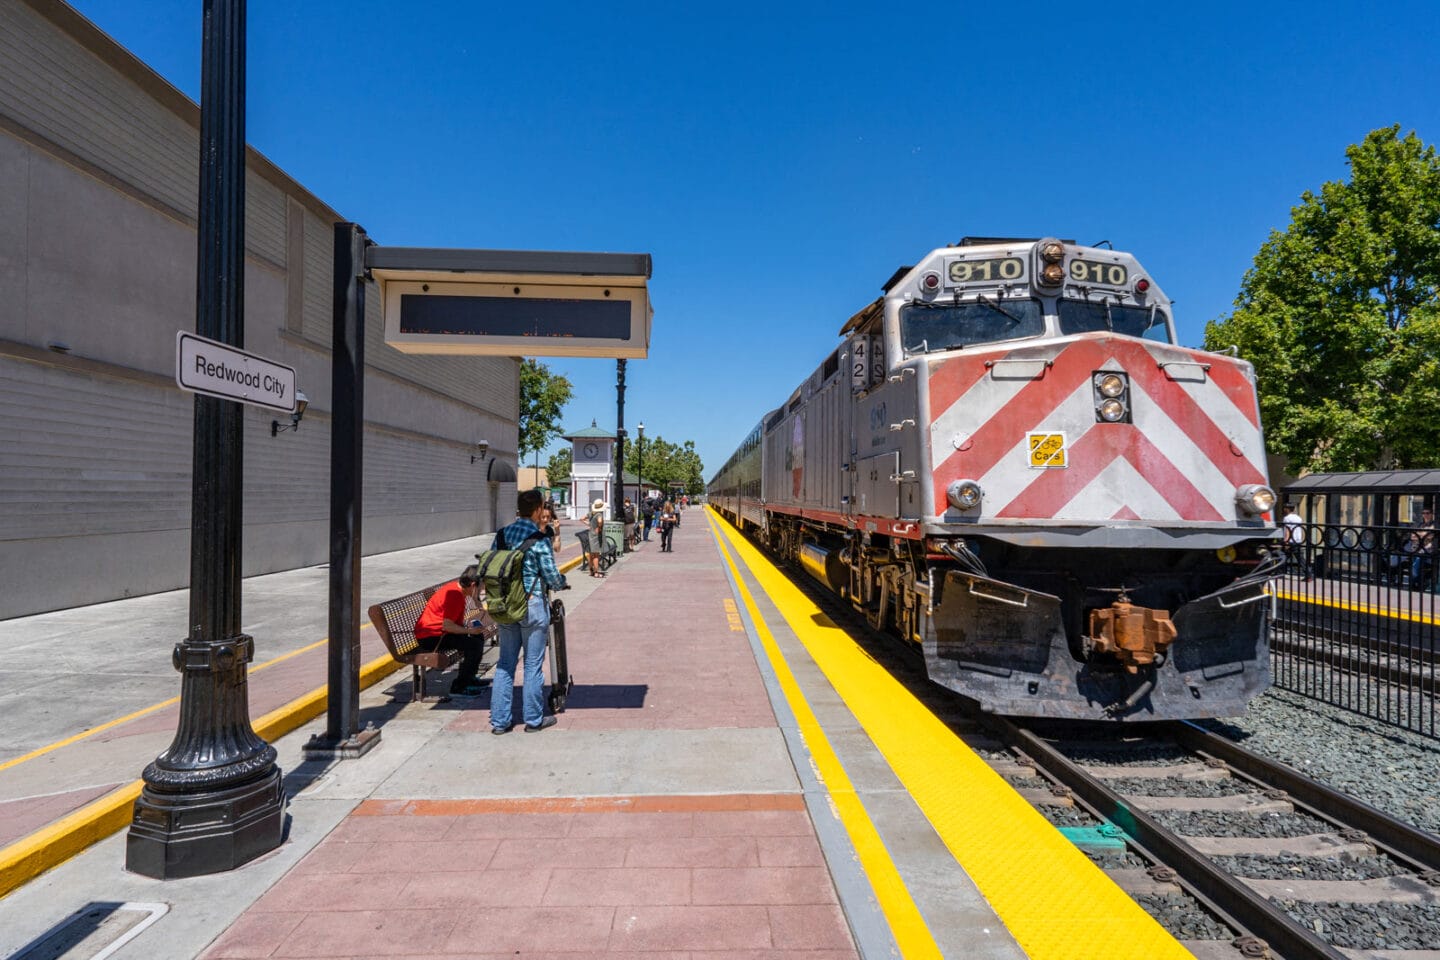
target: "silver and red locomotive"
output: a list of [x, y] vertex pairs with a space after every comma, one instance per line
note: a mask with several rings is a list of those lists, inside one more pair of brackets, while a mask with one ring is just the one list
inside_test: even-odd
[[918, 265], [897, 270], [878, 299], [851, 317], [841, 330], [842, 342], [780, 407], [766, 415], [707, 486], [709, 502], [726, 517], [851, 601], [871, 622], [923, 647], [930, 678], [1000, 714], [1067, 718], [1151, 720], [1236, 715], [1269, 683], [1267, 583], [1275, 532], [1253, 369], [1241, 359], [1177, 346], [1170, 301], [1131, 254], [1059, 240], [979, 239], [932, 251]]

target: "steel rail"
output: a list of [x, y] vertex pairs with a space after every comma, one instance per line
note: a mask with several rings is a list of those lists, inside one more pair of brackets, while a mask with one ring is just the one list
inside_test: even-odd
[[1123, 830], [1164, 865], [1172, 868], [1196, 897], [1245, 932], [1262, 939], [1285, 960], [1347, 960], [1346, 955], [1298, 923], [1242, 881], [1227, 874], [1182, 839], [1143, 812], [1132, 807], [1125, 799], [1033, 732], [998, 716], [990, 718], [994, 730], [1012, 747], [1031, 757], [1043, 770], [1078, 796], [1092, 811]]
[[1317, 781], [1282, 763], [1258, 755], [1221, 736], [1187, 721], [1166, 724], [1167, 733], [1188, 749], [1217, 758], [1265, 786], [1283, 790], [1309, 814], [1344, 827], [1362, 830], [1382, 847], [1387, 855], [1400, 862], [1414, 864], [1422, 870], [1440, 871], [1440, 837], [1419, 829], [1361, 801]]
[[1383, 638], [1326, 626], [1317, 626], [1302, 619], [1290, 617], [1279, 617], [1272, 621], [1272, 627], [1304, 636], [1311, 639], [1351, 646], [1368, 653], [1411, 660], [1429, 666], [1440, 665], [1440, 650], [1417, 643]]
[[[1417, 672], [1405, 666], [1388, 664], [1355, 656], [1355, 651], [1317, 649], [1291, 639], [1272, 636], [1270, 642], [1273, 651], [1311, 663], [1336, 668], [1352, 674], [1379, 681], [1404, 690], [1416, 690], [1427, 695], [1434, 696], [1440, 688], [1440, 679]], [[1360, 653], [1372, 653], [1368, 649]]]

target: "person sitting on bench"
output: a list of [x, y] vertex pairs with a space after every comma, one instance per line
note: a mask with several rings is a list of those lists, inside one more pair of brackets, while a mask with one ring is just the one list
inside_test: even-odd
[[463, 655], [459, 670], [450, 690], [451, 696], [478, 696], [486, 687], [476, 680], [484, 647], [484, 625], [469, 626], [464, 623], [467, 600], [478, 606], [481, 587], [476, 566], [472, 564], [464, 569], [458, 578], [438, 588], [428, 601], [415, 626], [414, 637], [423, 650], [433, 651], [450, 645], [461, 650]]

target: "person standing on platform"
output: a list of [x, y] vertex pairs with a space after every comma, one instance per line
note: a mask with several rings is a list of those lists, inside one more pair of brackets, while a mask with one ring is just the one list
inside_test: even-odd
[[[493, 735], [507, 734], [513, 727], [513, 696], [514, 674], [522, 649], [524, 653], [524, 673], [522, 693], [522, 713], [526, 732], [538, 732], [556, 724], [555, 716], [544, 714], [543, 666], [550, 625], [548, 590], [564, 590], [568, 585], [555, 564], [551, 539], [542, 535], [525, 551], [522, 566], [522, 582], [528, 597], [526, 614], [516, 624], [499, 624], [499, 652], [492, 687], [490, 720]], [[517, 520], [497, 533], [492, 550], [518, 549], [540, 531], [539, 523], [546, 512], [542, 496], [538, 491], [526, 490], [517, 496]]]
[[629, 552], [637, 541], [636, 536], [636, 509], [630, 498], [626, 496], [623, 500], [622, 512], [624, 545], [625, 551]]
[[449, 692], [454, 696], [478, 696], [486, 687], [476, 680], [484, 646], [484, 627], [478, 623], [472, 626], [465, 623], [467, 603], [481, 608], [479, 598], [481, 587], [475, 564], [464, 568], [458, 579], [439, 587], [427, 602], [414, 627], [414, 637], [423, 651], [430, 652], [446, 647], [461, 649], [463, 656], [459, 670]]
[[657, 499], [653, 496], [646, 496], [642, 502], [642, 539], [647, 542], [650, 538], [650, 533], [655, 521], [655, 517], [659, 506]]
[[1313, 579], [1306, 555], [1306, 530], [1303, 521], [1292, 504], [1287, 504], [1285, 508], [1286, 512], [1282, 520], [1284, 531], [1284, 550], [1287, 556], [1289, 570], [1296, 572], [1307, 582]]
[[551, 539], [552, 551], [557, 560], [561, 549], [561, 540], [558, 519], [558, 507], [554, 501], [546, 501], [544, 505], [544, 514], [539, 528]]
[[1436, 549], [1436, 540], [1437, 534], [1433, 510], [1429, 508], [1423, 508], [1421, 519], [1415, 523], [1410, 534], [1406, 552], [1411, 554], [1409, 585], [1410, 590], [1421, 590], [1432, 573]]
[[659, 523], [661, 539], [661, 552], [672, 552], [672, 542], [674, 529], [678, 523], [678, 516], [673, 504], [667, 500], [662, 507], [659, 516]]
[[600, 570], [600, 555], [604, 547], [604, 510], [605, 504], [603, 500], [597, 499], [592, 504], [591, 511], [587, 518], [589, 560], [592, 577], [605, 577], [604, 572]]

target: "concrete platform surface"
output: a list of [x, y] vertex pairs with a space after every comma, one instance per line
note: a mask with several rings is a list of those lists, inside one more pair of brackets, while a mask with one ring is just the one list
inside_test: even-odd
[[[0, 899], [0, 957], [38, 948], [75, 916], [95, 929], [86, 945], [65, 956], [133, 958], [330, 957], [590, 957], [833, 960], [902, 955], [763, 651], [736, 607], [732, 581], [700, 510], [690, 510], [668, 554], [654, 540], [619, 561], [602, 580], [573, 571], [565, 594], [573, 691], [554, 728], [491, 735], [488, 694], [441, 703], [409, 703], [409, 675], [401, 672], [361, 694], [362, 719], [381, 729], [380, 746], [356, 761], [306, 761], [300, 748], [323, 719], [277, 741], [289, 801], [287, 839], [278, 849], [226, 874], [163, 883], [125, 872], [122, 831]], [[933, 938], [924, 956], [1023, 957], [802, 647], [777, 622], [770, 627], [878, 829]], [[89, 739], [13, 766], [27, 770], [24, 790], [43, 790], [48, 769], [66, 794], [137, 773], [169, 739], [158, 710], [145, 731], [128, 737], [135, 760], [108, 757]], [[324, 576], [296, 570], [246, 585], [246, 618], [288, 637], [291, 651], [324, 636]], [[453, 575], [478, 542], [460, 541], [365, 560], [365, 604]], [[134, 671], [136, 692], [72, 722], [97, 723], [172, 695], [149, 667]], [[134, 635], [136, 622], [162, 638], [175, 629], [151, 597], [133, 618], [122, 600], [97, 616], [116, 634]], [[16, 757], [68, 734], [62, 719], [50, 719], [44, 734], [0, 746], [0, 757]], [[0, 696], [19, 701], [24, 679], [0, 677]]]

